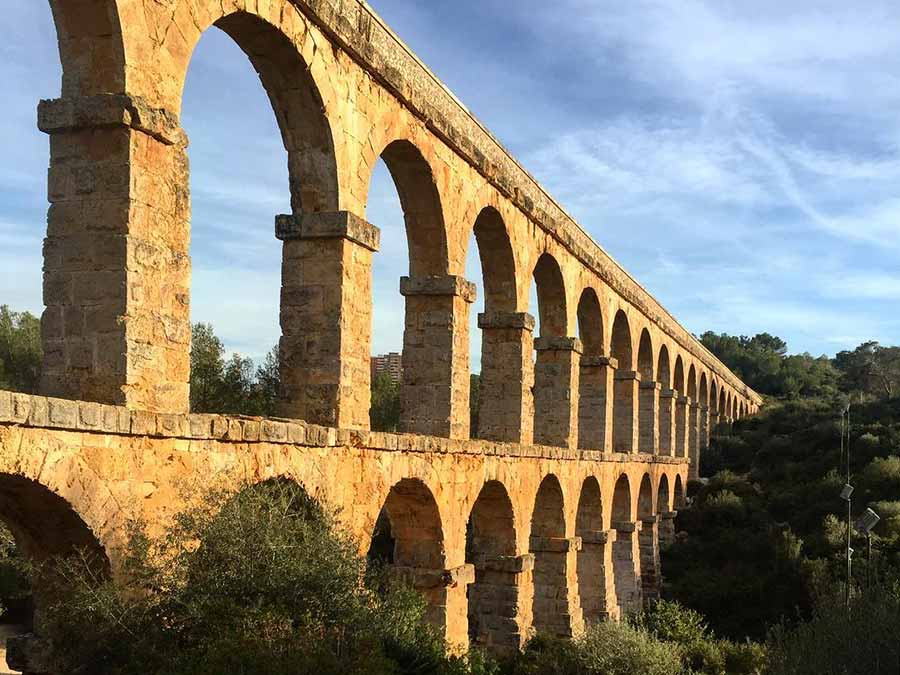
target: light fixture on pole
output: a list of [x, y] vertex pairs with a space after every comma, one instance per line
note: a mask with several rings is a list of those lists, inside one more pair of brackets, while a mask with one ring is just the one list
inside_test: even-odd
[[865, 512], [858, 518], [855, 524], [855, 529], [861, 534], [865, 535], [867, 542], [867, 554], [866, 558], [867, 566], [867, 570], [866, 574], [867, 580], [867, 585], [871, 588], [871, 555], [872, 551], [871, 538], [871, 532], [880, 520], [880, 516], [870, 508], [867, 508]]

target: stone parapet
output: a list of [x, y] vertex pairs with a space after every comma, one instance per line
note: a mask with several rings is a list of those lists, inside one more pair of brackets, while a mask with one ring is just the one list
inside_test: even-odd
[[264, 418], [198, 413], [173, 414], [131, 410], [126, 407], [32, 395], [0, 390], [0, 424], [67, 431], [86, 431], [112, 435], [241, 443], [254, 442], [312, 447], [362, 447], [391, 452], [431, 453], [502, 456], [573, 461], [612, 462], [626, 463], [641, 462], [661, 464], [684, 465], [685, 459], [642, 454], [624, 454], [527, 444], [506, 443], [475, 439], [463, 440], [421, 435], [329, 427], [283, 418]]

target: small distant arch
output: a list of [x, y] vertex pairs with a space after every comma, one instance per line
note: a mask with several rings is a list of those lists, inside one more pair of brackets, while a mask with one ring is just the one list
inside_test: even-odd
[[566, 295], [564, 279], [559, 265], [555, 258], [548, 253], [543, 253], [539, 258], [534, 268], [533, 276], [536, 287], [538, 303], [538, 312], [540, 320], [540, 337], [552, 337], [565, 336], [567, 331], [567, 318]]
[[684, 507], [685, 503], [685, 498], [683, 482], [680, 474], [677, 474], [674, 481], [673, 500], [674, 508], [677, 509]]
[[593, 288], [587, 287], [582, 291], [577, 310], [579, 337], [583, 346], [583, 357], [598, 357], [604, 355], [604, 330], [601, 306], [596, 292]]
[[649, 332], [646, 328], [642, 330], [639, 344], [638, 359], [638, 370], [642, 380], [647, 382], [654, 381], [654, 361], [652, 340]]
[[633, 370], [634, 366], [632, 351], [632, 341], [631, 332], [627, 316], [622, 310], [618, 310], [615, 316], [612, 330], [611, 339], [610, 355], [618, 361], [618, 370], [627, 371]]
[[611, 516], [614, 523], [620, 523], [633, 522], [632, 502], [630, 484], [627, 475], [623, 473], [617, 480], [614, 490]]
[[494, 207], [488, 206], [479, 213], [473, 229], [482, 270], [483, 277], [485, 312], [501, 311], [508, 312], [515, 311], [517, 299], [516, 265], [510, 238], [504, 221], [501, 215]]
[[667, 512], [672, 510], [669, 482], [668, 478], [666, 474], [662, 474], [660, 478], [657, 493], [657, 511], [660, 513]]
[[641, 481], [638, 498], [638, 519], [646, 519], [654, 516], [653, 493], [651, 480], [649, 474], [645, 473]]
[[657, 379], [661, 384], [664, 389], [671, 389], [671, 381], [672, 377], [668, 347], [664, 343], [660, 348], [658, 357], [657, 370]]

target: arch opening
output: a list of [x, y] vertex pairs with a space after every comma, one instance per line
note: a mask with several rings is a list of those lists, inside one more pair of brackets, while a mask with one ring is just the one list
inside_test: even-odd
[[552, 475], [548, 475], [542, 481], [536, 496], [531, 523], [530, 548], [534, 556], [533, 586], [534, 592], [532, 611], [534, 628], [539, 632], [571, 637], [572, 632], [567, 571], [567, 542], [565, 538], [565, 516], [563, 494], [558, 479]]
[[534, 414], [533, 418], [534, 442], [539, 444], [570, 447], [578, 441], [574, 436], [577, 425], [577, 407], [573, 405], [572, 392], [578, 385], [578, 356], [580, 349], [578, 341], [567, 336], [568, 326], [567, 298], [564, 281], [559, 264], [549, 253], [543, 253], [538, 260], [533, 272], [537, 298], [539, 321], [539, 337], [533, 342], [536, 353], [534, 369]]
[[501, 482], [493, 480], [486, 483], [482, 488], [469, 516], [466, 533], [466, 562], [475, 566], [475, 582], [468, 587], [468, 632], [470, 644], [496, 651], [520, 647], [519, 617], [516, 609], [520, 591], [517, 582], [516, 536], [513, 509], [507, 490]]
[[659, 598], [660, 586], [659, 525], [657, 514], [654, 509], [654, 492], [649, 474], [645, 474], [642, 479], [638, 497], [639, 536], [641, 600], [644, 604]]
[[612, 511], [612, 527], [615, 532], [615, 538], [612, 549], [614, 578], [617, 603], [621, 613], [632, 613], [640, 609], [639, 558], [638, 539], [635, 535], [636, 526], [629, 478], [623, 473], [618, 479], [614, 489]]
[[577, 571], [580, 602], [585, 621], [590, 622], [598, 622], [610, 616], [613, 608], [607, 596], [607, 589], [612, 588], [611, 571], [607, 566], [607, 534], [604, 530], [601, 492], [599, 482], [592, 476], [584, 480], [579, 497], [576, 519], [576, 535], [582, 538], [582, 548], [577, 557]]
[[610, 354], [617, 362], [617, 371], [614, 377], [613, 426], [612, 448], [614, 452], [631, 453], [638, 449], [638, 421], [637, 416], [639, 403], [638, 398], [640, 376], [634, 372], [634, 363], [632, 353], [632, 338], [628, 320], [624, 312], [619, 309], [613, 323]]
[[[521, 352], [524, 329], [516, 329], [517, 287], [515, 260], [509, 235], [500, 213], [492, 207], [484, 207], [477, 217], [469, 243], [467, 262], [467, 278], [480, 280], [481, 292], [477, 293], [474, 311], [470, 312], [469, 326], [471, 363], [470, 370], [470, 437], [494, 440], [517, 440], [521, 427], [521, 402], [524, 373], [522, 359], [515, 360], [510, 358], [513, 349]], [[514, 390], [510, 383], [518, 383], [518, 388]]]
[[603, 317], [600, 302], [594, 289], [586, 288], [582, 293], [577, 309], [578, 336], [581, 341], [583, 348], [579, 371], [578, 422], [578, 448], [606, 450], [607, 427], [611, 417], [612, 387], [608, 363], [605, 358]]
[[375, 524], [367, 557], [370, 565], [385, 566], [424, 595], [428, 606], [426, 617], [431, 623], [441, 629], [446, 627], [446, 609], [447, 587], [441, 584], [435, 584], [434, 580], [443, 576], [445, 565], [445, 554], [442, 522], [436, 501], [431, 491], [421, 480], [406, 478], [396, 483], [388, 493]]

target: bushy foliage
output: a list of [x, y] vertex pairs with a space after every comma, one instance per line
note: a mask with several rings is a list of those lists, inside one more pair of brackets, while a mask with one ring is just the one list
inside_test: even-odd
[[854, 598], [848, 610], [842, 597], [830, 596], [820, 601], [811, 620], [791, 628], [781, 625], [772, 630], [771, 645], [771, 675], [869, 675], [877, 673], [900, 673], [900, 591], [896, 584], [887, 584], [861, 593]]
[[367, 576], [357, 543], [337, 529], [333, 516], [292, 482], [272, 481], [244, 489], [235, 496], [216, 494], [179, 515], [163, 537], [151, 541], [139, 527], [132, 534], [125, 580], [100, 580], [86, 560], [57, 561], [58, 593], [43, 617], [53, 643], [54, 666], [58, 672], [105, 674], [165, 674], [386, 673], [450, 673], [471, 671], [467, 659], [446, 657], [444, 641], [423, 620], [425, 606], [419, 595], [386, 579]]
[[0, 308], [0, 389], [31, 393], [36, 391], [40, 374], [42, 351], [40, 332], [40, 319], [27, 312], [14, 312], [3, 304]]
[[645, 675], [670, 675], [681, 671], [681, 663], [678, 650], [655, 639], [646, 630], [624, 623], [604, 622], [590, 626], [584, 635], [574, 640], [567, 640], [540, 635], [530, 641], [524, 654], [503, 665], [503, 672], [512, 675], [630, 675], [637, 673]]
[[370, 424], [373, 431], [388, 431], [393, 432], [398, 430], [400, 421], [400, 398], [399, 383], [395, 382], [388, 373], [380, 373], [373, 379], [371, 393]]

